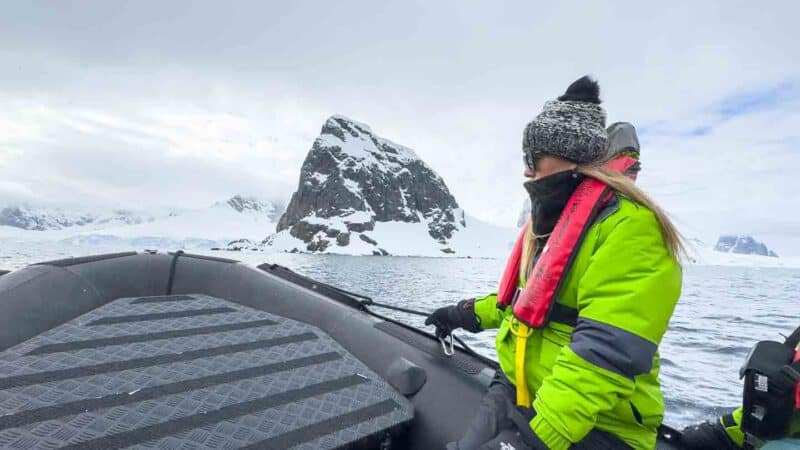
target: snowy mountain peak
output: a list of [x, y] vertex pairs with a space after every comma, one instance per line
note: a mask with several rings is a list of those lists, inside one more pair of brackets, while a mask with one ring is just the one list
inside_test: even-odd
[[385, 223], [404, 224], [419, 224], [425, 232], [422, 236], [445, 253], [452, 251], [448, 245], [455, 232], [466, 227], [466, 217], [441, 177], [421, 160], [413, 150], [379, 136], [367, 125], [336, 114], [325, 121], [302, 166], [297, 190], [293, 195], [287, 209], [278, 222], [277, 233], [266, 240], [267, 245], [284, 245], [300, 251], [323, 252], [342, 252], [343, 247], [366, 246], [365, 253], [386, 254], [375, 234], [377, 224]]
[[340, 115], [334, 115], [326, 121], [317, 140], [322, 147], [338, 147], [337, 156], [375, 165], [393, 165], [419, 159], [415, 152], [409, 148], [395, 143], [376, 135], [369, 126]]

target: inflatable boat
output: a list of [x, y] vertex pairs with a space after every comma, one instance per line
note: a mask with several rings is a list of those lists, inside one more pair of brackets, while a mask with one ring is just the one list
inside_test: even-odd
[[[457, 344], [452, 350], [430, 334], [378, 314], [367, 299], [315, 281], [277, 265], [248, 266], [229, 259], [179, 253], [164, 254], [131, 252], [76, 258], [39, 263], [11, 272], [0, 272], [0, 448], [89, 448], [106, 449], [130, 447], [183, 449], [206, 448], [326, 448], [437, 449], [458, 438], [472, 417], [497, 367], [495, 362]], [[659, 448], [675, 448], [673, 432], [666, 428], [659, 440]]]

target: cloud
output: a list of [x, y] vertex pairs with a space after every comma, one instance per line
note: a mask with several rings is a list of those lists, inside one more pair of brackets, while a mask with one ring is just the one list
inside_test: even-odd
[[[706, 108], [698, 107], [698, 116], [705, 116], [704, 110], [715, 110], [715, 116], [696, 129], [685, 130], [682, 123], [670, 129], [668, 124], [658, 124], [659, 133], [648, 130], [642, 137], [645, 166], [641, 183], [676, 216], [680, 218], [689, 234], [713, 242], [720, 233], [749, 233], [766, 240], [768, 244], [787, 254], [800, 254], [800, 235], [796, 232], [799, 220], [800, 200], [793, 193], [800, 190], [800, 179], [795, 175], [800, 162], [800, 142], [797, 125], [800, 121], [800, 91], [783, 89], [792, 83], [781, 83], [778, 87], [757, 91], [765, 94], [755, 95], [750, 91], [746, 91], [728, 98]], [[739, 105], [736, 115], [718, 105]], [[778, 91], [782, 93], [779, 101], [771, 94]]]
[[790, 80], [777, 85], [754, 91], [747, 91], [730, 96], [722, 100], [717, 107], [717, 111], [722, 117], [727, 118], [743, 115], [765, 110], [775, 109], [785, 104], [797, 103], [800, 96], [800, 80]]
[[3, 151], [0, 166], [0, 177], [8, 181], [0, 186], [0, 199], [11, 201], [22, 192], [21, 200], [44, 204], [122, 207], [201, 207], [238, 193], [255, 194], [267, 198], [281, 200], [290, 194], [292, 187], [288, 177], [274, 177], [270, 174], [277, 168], [292, 168], [296, 178], [302, 158], [301, 154], [286, 151], [283, 143], [250, 119], [239, 116], [178, 108], [163, 112], [154, 106], [146, 111], [130, 110], [125, 115], [66, 107], [53, 109], [43, 105], [20, 105], [17, 111], [23, 125], [29, 121], [47, 124], [23, 136], [0, 136], [0, 148], [9, 148], [14, 151]]
[[126, 207], [201, 206], [241, 191], [287, 199], [297, 182], [300, 165], [327, 115], [339, 113], [370, 124], [378, 134], [413, 148], [444, 178], [461, 205], [475, 216], [504, 225], [515, 224], [523, 197], [520, 141], [523, 126], [579, 76], [592, 72], [599, 80], [610, 121], [632, 121], [641, 131], [645, 164], [642, 183], [695, 233], [713, 240], [718, 232], [741, 231], [774, 235], [778, 252], [800, 254], [800, 243], [789, 230], [800, 220], [790, 209], [799, 205], [784, 194], [798, 187], [790, 172], [797, 166], [800, 62], [794, 55], [800, 2], [786, 1], [769, 8], [746, 2], [645, 3], [641, 2], [506, 2], [502, 4], [410, 1], [394, 4], [352, 1], [332, 3], [288, 2], [128, 2], [89, 1], [69, 8], [35, 1], [9, 4], [0, 20], [0, 202], [18, 198], [64, 204], [119, 204]]

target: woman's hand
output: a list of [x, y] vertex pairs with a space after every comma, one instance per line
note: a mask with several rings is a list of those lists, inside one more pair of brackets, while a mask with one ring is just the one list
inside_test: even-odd
[[442, 338], [449, 336], [454, 329], [462, 328], [473, 333], [482, 331], [474, 310], [474, 299], [467, 300], [463, 300], [456, 304], [437, 309], [426, 318], [425, 325], [434, 325], [436, 329], [435, 333], [437, 337]]
[[735, 444], [726, 432], [724, 427], [718, 422], [711, 423], [705, 422], [698, 425], [688, 427], [682, 431], [680, 442], [684, 448], [695, 450], [715, 449], [724, 450], [735, 450], [742, 448]]
[[509, 403], [508, 417], [511, 427], [500, 432], [496, 437], [482, 445], [479, 450], [505, 450], [509, 449], [522, 450], [545, 450], [548, 448], [538, 437], [529, 426], [529, 423], [537, 413], [533, 408], [519, 407]]

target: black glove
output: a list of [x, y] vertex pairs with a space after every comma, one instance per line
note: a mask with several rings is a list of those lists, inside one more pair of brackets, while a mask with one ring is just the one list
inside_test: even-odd
[[682, 431], [680, 442], [683, 448], [694, 450], [737, 450], [741, 449], [729, 436], [722, 425], [718, 422], [712, 423], [706, 422], [698, 425], [694, 425], [686, 428]]
[[427, 317], [424, 325], [429, 325], [433, 324], [436, 328], [435, 335], [440, 338], [443, 338], [451, 334], [452, 331], [458, 328], [462, 328], [473, 333], [482, 331], [474, 310], [474, 299], [469, 299], [461, 301], [455, 305], [443, 307], [436, 310]]
[[[525, 441], [520, 432], [513, 430], [508, 429], [501, 432], [494, 438], [490, 441], [480, 446], [479, 450], [506, 450], [510, 449], [519, 450], [532, 450], [536, 448], [528, 445]], [[546, 447], [540, 447], [538, 448], [546, 449]]]
[[530, 427], [529, 423], [537, 412], [532, 408], [513, 407], [509, 412], [509, 418], [512, 425], [511, 428], [501, 431], [496, 437], [482, 445], [479, 450], [506, 450], [510, 448], [517, 450], [547, 450], [548, 448], [533, 431]]

